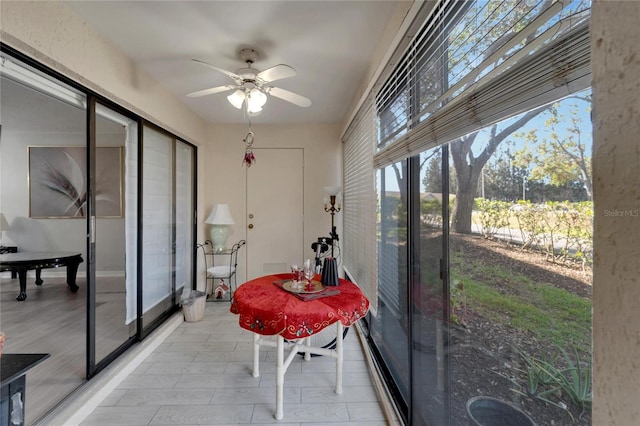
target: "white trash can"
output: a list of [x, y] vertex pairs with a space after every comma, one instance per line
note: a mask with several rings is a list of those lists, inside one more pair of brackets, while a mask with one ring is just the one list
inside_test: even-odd
[[205, 308], [206, 304], [206, 293], [201, 291], [191, 291], [186, 298], [181, 300], [184, 317], [186, 322], [196, 322], [201, 321], [204, 317]]

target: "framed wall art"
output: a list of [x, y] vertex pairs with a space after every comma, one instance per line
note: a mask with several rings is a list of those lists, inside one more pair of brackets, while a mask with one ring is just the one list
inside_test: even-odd
[[[87, 216], [87, 183], [86, 148], [77, 146], [29, 146], [29, 173], [28, 177], [30, 212], [30, 218], [81, 218]], [[123, 217], [123, 147], [98, 147], [96, 151], [96, 168], [95, 172], [96, 186], [96, 216], [101, 217]]]

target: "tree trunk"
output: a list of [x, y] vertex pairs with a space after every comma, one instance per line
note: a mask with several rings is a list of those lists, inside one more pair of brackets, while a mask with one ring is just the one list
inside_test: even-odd
[[471, 230], [472, 218], [472, 210], [475, 197], [474, 197], [476, 188], [474, 187], [471, 191], [469, 187], [459, 188], [465, 190], [459, 191], [456, 195], [456, 199], [452, 213], [452, 218], [451, 229], [453, 233], [469, 234], [473, 231]]
[[473, 206], [479, 178], [483, 165], [479, 167], [463, 167], [464, 172], [456, 174], [457, 178], [458, 188], [452, 213], [452, 218], [451, 229], [453, 233], [470, 234], [471, 232]]
[[479, 131], [469, 134], [450, 143], [450, 154], [456, 174], [457, 190], [452, 217], [451, 231], [458, 233], [471, 234], [471, 224], [473, 204], [481, 171], [502, 141], [542, 112], [550, 107], [543, 106], [527, 112], [514, 122], [498, 132], [498, 124], [491, 125], [487, 146], [475, 157], [471, 148], [478, 135]]

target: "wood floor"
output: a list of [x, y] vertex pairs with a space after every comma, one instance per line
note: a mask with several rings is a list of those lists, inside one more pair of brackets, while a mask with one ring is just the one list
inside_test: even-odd
[[284, 420], [275, 421], [275, 349], [265, 348], [261, 350], [260, 378], [252, 378], [252, 334], [239, 328], [237, 316], [229, 313], [229, 302], [207, 302], [204, 320], [193, 323], [183, 323], [84, 420], [82, 426], [103, 425], [227, 425], [247, 424], [326, 425], [361, 425], [374, 426], [387, 424], [369, 372], [357, 333], [351, 329], [345, 340], [343, 394], [335, 395], [335, 360], [327, 357], [315, 357], [306, 362], [300, 357], [294, 360], [285, 375], [284, 406]]
[[[18, 279], [10, 279], [10, 274], [5, 272], [0, 275], [0, 329], [7, 335], [3, 353], [50, 353], [50, 357], [27, 373], [26, 388], [25, 424], [29, 425], [53, 408], [64, 398], [85, 382], [86, 368], [86, 283], [84, 278], [78, 277], [77, 283], [80, 288], [77, 293], [71, 293], [66, 285], [65, 270], [43, 275], [44, 284], [38, 287], [34, 283], [34, 278], [30, 276], [27, 281], [27, 299], [22, 302], [15, 301], [19, 288]], [[126, 340], [134, 330], [125, 323], [124, 278], [99, 278], [97, 282], [96, 307], [96, 361], [101, 359]]]

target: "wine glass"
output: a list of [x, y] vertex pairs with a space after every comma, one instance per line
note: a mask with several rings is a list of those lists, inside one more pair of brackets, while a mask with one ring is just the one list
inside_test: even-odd
[[293, 288], [297, 288], [301, 287], [302, 283], [303, 273], [303, 269], [301, 268], [296, 264], [295, 264], [291, 266], [292, 277], [293, 283], [292, 281], [292, 286]]
[[315, 270], [313, 265], [311, 261], [311, 259], [306, 259], [304, 263], [304, 275], [308, 282], [308, 284], [310, 284], [315, 275]]

